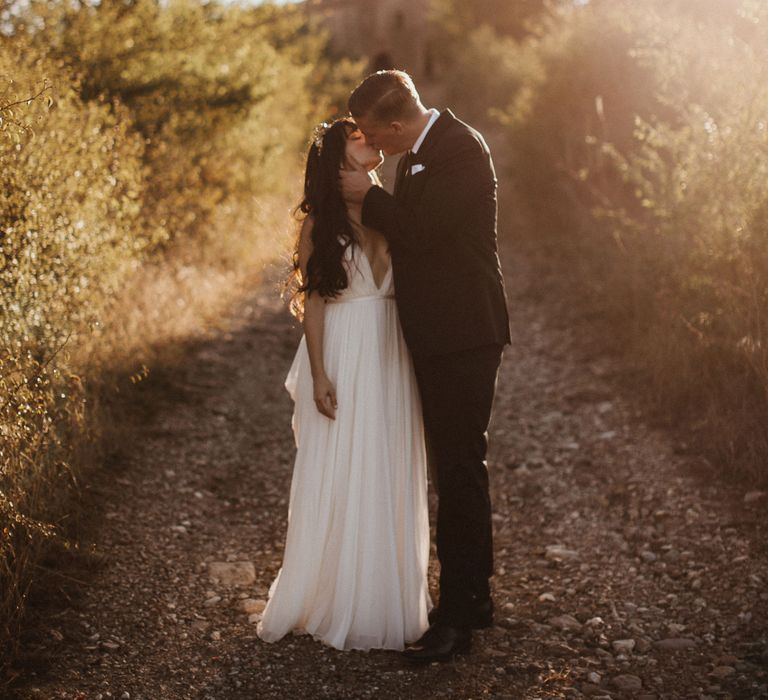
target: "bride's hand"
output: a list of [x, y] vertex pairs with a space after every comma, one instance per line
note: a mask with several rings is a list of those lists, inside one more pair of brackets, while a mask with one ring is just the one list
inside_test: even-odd
[[335, 411], [337, 407], [337, 402], [335, 388], [333, 384], [326, 375], [313, 380], [313, 390], [314, 400], [317, 408], [320, 413], [331, 419], [335, 419]]

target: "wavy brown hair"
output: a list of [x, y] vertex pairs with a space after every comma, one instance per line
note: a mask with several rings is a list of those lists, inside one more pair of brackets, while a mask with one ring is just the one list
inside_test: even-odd
[[314, 221], [311, 234], [313, 249], [307, 264], [307, 277], [303, 278], [299, 265], [299, 248], [300, 232], [296, 237], [292, 258], [292, 268], [286, 281], [286, 288], [289, 293], [291, 313], [298, 318], [303, 317], [303, 298], [306, 293], [316, 291], [322, 296], [331, 298], [336, 296], [349, 284], [342, 260], [346, 249], [356, 239], [349, 220], [347, 208], [340, 189], [339, 170], [344, 162], [347, 137], [358, 127], [350, 117], [336, 119], [323, 135], [321, 149], [313, 142], [308, 151], [305, 173], [303, 198], [295, 212], [305, 214], [302, 220], [312, 215]]

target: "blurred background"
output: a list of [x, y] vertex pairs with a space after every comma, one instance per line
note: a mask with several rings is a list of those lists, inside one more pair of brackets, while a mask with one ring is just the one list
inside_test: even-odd
[[104, 464], [121, 435], [132, 398], [158, 361], [171, 361], [182, 345], [215, 321], [217, 314], [253, 289], [275, 258], [287, 265], [310, 130], [316, 122], [343, 114], [350, 89], [369, 71], [392, 67], [411, 71], [427, 106], [447, 107], [489, 136], [503, 194], [500, 229], [504, 249], [557, 279], [564, 297], [604, 323], [603, 343], [626, 355], [658, 410], [691, 428], [720, 477], [757, 485], [768, 482], [768, 7], [763, 0], [331, 0], [253, 4], [192, 0], [0, 0], [0, 595], [0, 659], [10, 660], [18, 644], [26, 595], [44, 560], [78, 545], [67, 538], [77, 525], [76, 497], [89, 470]]

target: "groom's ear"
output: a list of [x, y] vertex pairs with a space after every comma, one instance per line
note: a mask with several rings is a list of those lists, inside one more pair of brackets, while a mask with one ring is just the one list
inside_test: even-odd
[[404, 126], [402, 122], [398, 121], [393, 121], [389, 125], [393, 132], [398, 135], [402, 134], [404, 130]]

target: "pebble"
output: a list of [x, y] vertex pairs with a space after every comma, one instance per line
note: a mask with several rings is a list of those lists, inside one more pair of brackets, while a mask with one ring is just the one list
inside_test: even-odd
[[587, 696], [592, 697], [604, 692], [602, 688], [598, 685], [593, 683], [585, 682], [581, 684], [580, 689], [583, 694]]
[[567, 614], [553, 617], [548, 619], [548, 624], [563, 630], [581, 630], [582, 625], [576, 618], [571, 615]]
[[647, 639], [641, 637], [636, 640], [635, 652], [636, 651], [641, 654], [643, 654], [649, 650], [652, 646], [651, 642]]
[[264, 600], [249, 598], [241, 601], [241, 607], [244, 612], [249, 614], [256, 613], [262, 613], [266, 605], [266, 601]]
[[680, 650], [695, 647], [697, 643], [693, 640], [688, 638], [668, 638], [653, 642], [654, 646], [661, 649], [670, 650]]
[[612, 680], [613, 685], [624, 692], [629, 692], [639, 690], [642, 688], [642, 682], [639, 677], [631, 674], [622, 674], [614, 677]]
[[256, 574], [254, 564], [249, 561], [237, 561], [233, 562], [209, 562], [208, 569], [209, 576], [213, 582], [218, 582], [224, 585], [249, 585], [254, 583], [256, 579]]
[[617, 652], [621, 652], [625, 653], [630, 652], [634, 649], [636, 644], [635, 639], [628, 639], [616, 640], [612, 642], [613, 649]]
[[708, 674], [711, 676], [722, 679], [727, 677], [735, 673], [735, 668], [728, 666], [717, 666]]
[[754, 490], [746, 493], [744, 497], [744, 503], [748, 504], [756, 502], [762, 499], [766, 495], [766, 491]]
[[545, 546], [545, 554], [546, 558], [557, 561], [568, 560], [577, 560], [580, 556], [576, 550], [568, 549], [565, 545], [559, 544]]

